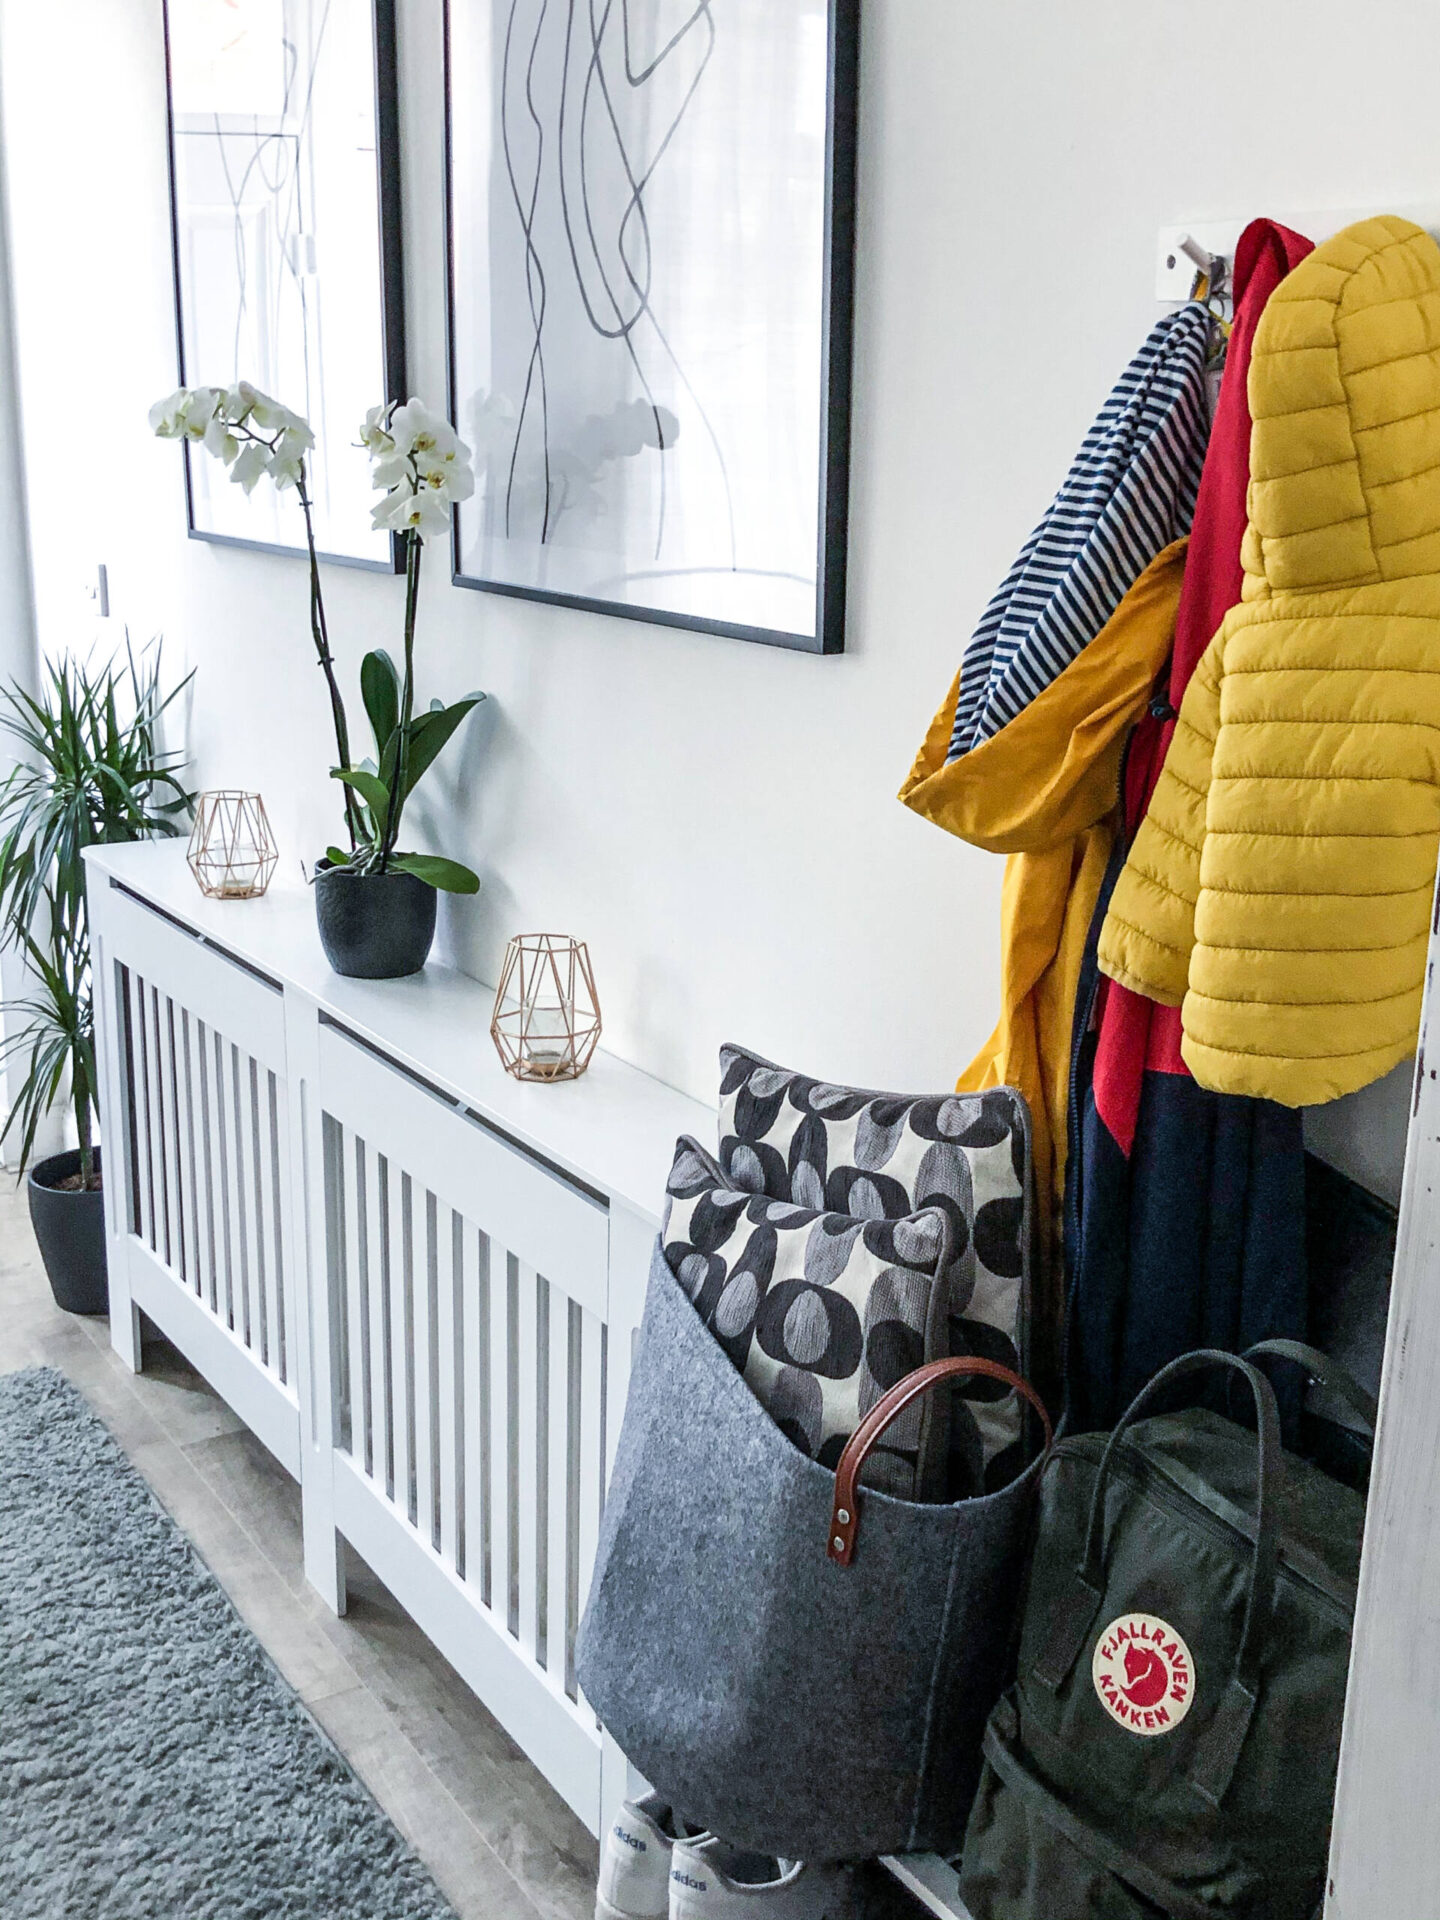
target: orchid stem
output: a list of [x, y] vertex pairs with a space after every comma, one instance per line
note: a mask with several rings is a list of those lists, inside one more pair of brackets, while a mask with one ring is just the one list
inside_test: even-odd
[[406, 534], [406, 594], [404, 636], [404, 668], [399, 725], [400, 737], [393, 787], [382, 848], [380, 871], [386, 871], [390, 854], [394, 848], [405, 800], [409, 766], [410, 729], [413, 712], [413, 653], [423, 544], [419, 535], [411, 529]]
[[[346, 711], [334, 670], [333, 657], [330, 651], [313, 525], [312, 509], [303, 463], [297, 489], [304, 517], [310, 570], [310, 612], [312, 632], [320, 665], [328, 686], [340, 767], [348, 769], [351, 765]], [[345, 817], [352, 853], [359, 842], [358, 805], [352, 790], [345, 786]]]

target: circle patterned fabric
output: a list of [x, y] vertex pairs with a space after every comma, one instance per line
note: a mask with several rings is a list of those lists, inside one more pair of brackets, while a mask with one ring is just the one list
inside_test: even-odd
[[[712, 1157], [693, 1140], [681, 1139], [670, 1177], [662, 1241], [665, 1258], [706, 1324], [790, 1441], [832, 1471], [849, 1436], [884, 1392], [916, 1367], [947, 1352], [951, 1241], [948, 1215], [938, 1207], [916, 1210], [902, 1219], [858, 1218], [735, 1189]], [[944, 1497], [947, 1474], [947, 1423], [943, 1396], [929, 1395], [904, 1410], [890, 1425], [861, 1473], [865, 1483], [907, 1499]]]
[[[1032, 1182], [1028, 1109], [1019, 1091], [1008, 1087], [939, 1096], [905, 1096], [851, 1088], [803, 1076], [729, 1045], [721, 1050], [720, 1169], [732, 1189], [865, 1222], [902, 1222], [922, 1210], [940, 1211], [949, 1224], [950, 1252], [945, 1275], [947, 1330], [941, 1352], [992, 1359], [1024, 1374], [1027, 1370]], [[1022, 1411], [1015, 1395], [1000, 1383], [979, 1380], [957, 1386], [949, 1398], [950, 1496], [961, 1497], [1006, 1484], [1026, 1459]]]

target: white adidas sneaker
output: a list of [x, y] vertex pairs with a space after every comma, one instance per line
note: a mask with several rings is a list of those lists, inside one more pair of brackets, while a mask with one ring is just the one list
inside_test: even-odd
[[671, 1855], [676, 1840], [703, 1835], [678, 1819], [669, 1805], [656, 1794], [647, 1794], [639, 1801], [625, 1801], [601, 1847], [595, 1920], [666, 1920], [669, 1911]]
[[669, 1920], [859, 1920], [852, 1869], [844, 1867], [810, 1865], [747, 1853], [714, 1836], [676, 1843], [671, 1854]]

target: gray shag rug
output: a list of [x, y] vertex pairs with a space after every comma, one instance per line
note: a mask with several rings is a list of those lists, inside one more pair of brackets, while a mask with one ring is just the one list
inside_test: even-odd
[[35, 1368], [0, 1378], [0, 1915], [13, 1920], [453, 1920], [453, 1913], [416, 1857], [269, 1661], [217, 1583], [79, 1394], [57, 1372]]

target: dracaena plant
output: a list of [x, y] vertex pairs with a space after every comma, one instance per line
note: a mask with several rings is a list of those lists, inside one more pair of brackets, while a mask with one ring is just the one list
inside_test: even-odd
[[281, 491], [294, 487], [303, 513], [309, 559], [311, 633], [329, 693], [337, 755], [330, 774], [344, 786], [347, 846], [330, 845], [324, 865], [368, 875], [400, 870], [442, 890], [473, 894], [480, 884], [471, 869], [443, 856], [400, 850], [398, 838], [406, 805], [416, 786], [483, 693], [416, 711], [414, 652], [423, 547], [428, 535], [448, 533], [453, 506], [474, 492], [470, 454], [447, 421], [430, 413], [418, 400], [371, 408], [360, 430], [382, 498], [372, 512], [375, 527], [395, 534], [404, 549], [406, 585], [401, 669], [384, 649], [366, 654], [360, 673], [362, 699], [375, 741], [375, 756], [357, 761], [352, 754], [347, 715], [330, 648], [306, 464], [315, 437], [303, 418], [243, 382], [232, 388], [184, 388], [152, 408], [149, 421], [159, 437], [188, 441], [219, 459], [248, 494], [265, 476]]
[[117, 657], [96, 668], [73, 659], [46, 664], [38, 697], [15, 685], [0, 690], [0, 727], [12, 740], [18, 762], [0, 786], [0, 931], [26, 958], [31, 990], [8, 1005], [4, 1058], [24, 1069], [0, 1141], [18, 1132], [21, 1171], [29, 1163], [41, 1119], [64, 1098], [72, 1105], [81, 1159], [80, 1184], [98, 1186], [92, 1147], [97, 1087], [83, 853], [86, 847], [181, 833], [194, 800], [179, 778], [181, 756], [160, 747], [161, 718], [189, 681], [162, 693], [159, 643], [137, 660], [127, 641], [123, 666]]

